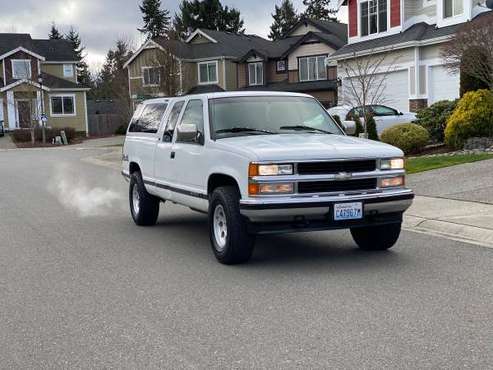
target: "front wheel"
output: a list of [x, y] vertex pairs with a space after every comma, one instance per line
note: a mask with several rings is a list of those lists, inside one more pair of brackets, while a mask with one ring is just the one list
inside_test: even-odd
[[247, 222], [240, 213], [239, 206], [240, 195], [236, 187], [230, 186], [226, 186], [215, 189], [211, 196], [209, 207], [209, 229], [211, 245], [216, 258], [220, 263], [228, 265], [238, 264], [246, 262], [251, 258], [253, 252], [255, 237], [247, 232]]
[[130, 178], [129, 195], [130, 208], [132, 217], [135, 223], [140, 226], [151, 226], [156, 224], [159, 214], [160, 200], [147, 192], [140, 172], [133, 172]]
[[378, 251], [390, 249], [394, 246], [400, 236], [401, 228], [401, 223], [387, 225], [373, 226], [354, 228], [351, 229], [351, 233], [354, 240], [360, 249], [371, 251]]

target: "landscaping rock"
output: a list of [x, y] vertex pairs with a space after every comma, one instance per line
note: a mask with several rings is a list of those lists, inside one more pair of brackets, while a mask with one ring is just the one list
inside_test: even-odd
[[485, 151], [488, 149], [493, 149], [493, 138], [489, 137], [475, 137], [473, 138], [469, 138], [466, 142], [464, 146], [464, 150], [480, 150]]

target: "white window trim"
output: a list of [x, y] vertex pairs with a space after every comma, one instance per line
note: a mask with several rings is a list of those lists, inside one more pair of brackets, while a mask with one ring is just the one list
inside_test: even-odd
[[[200, 85], [207, 85], [218, 84], [219, 82], [219, 72], [218, 61], [216, 60], [211, 61], [201, 62], [197, 63], [198, 73], [197, 77], [199, 86]], [[216, 79], [215, 81], [201, 82], [200, 77], [200, 66], [205, 64], [205, 65], [214, 64], [215, 64], [216, 72]]]
[[[329, 56], [327, 55], [315, 55], [311, 56], [307, 56], [299, 57], [298, 60], [298, 70], [299, 80], [300, 82], [321, 81], [327, 80], [328, 78], [327, 71], [326, 73], [326, 77], [324, 78], [319, 78], [318, 63], [318, 58], [326, 58]], [[300, 62], [302, 59], [308, 59], [310, 58], [315, 58], [316, 60], [316, 64], [315, 62], [316, 68], [316, 72], [317, 77], [315, 80], [309, 79], [311, 78], [306, 79], [302, 79], [301, 77], [301, 73]], [[308, 77], [310, 74], [308, 69], [307, 73]], [[307, 69], [309, 65], [308, 61], [307, 60]], [[327, 70], [327, 67], [324, 68]]]
[[158, 87], [160, 86], [161, 78], [161, 71], [159, 71], [159, 83], [157, 84], [146, 84], [145, 81], [145, 70], [160, 68], [162, 67], [160, 66], [145, 66], [141, 68], [142, 72], [142, 86], [145, 87]]
[[[386, 31], [381, 32], [377, 31], [376, 33], [370, 33], [370, 15], [368, 12], [368, 35], [362, 35], [361, 12], [361, 3], [368, 3], [372, 0], [358, 0], [357, 7], [358, 5], [358, 35], [363, 38], [370, 36], [387, 34], [386, 33], [390, 30], [391, 26], [391, 0], [387, 0], [387, 27]], [[377, 3], [377, 29], [379, 28], [380, 18], [380, 13], [378, 8], [379, 0], [375, 0]], [[369, 8], [369, 3], [368, 6]]]
[[[73, 64], [64, 63], [62, 67], [63, 69], [63, 76], [67, 78], [68, 77], [74, 78], [74, 73], [75, 69]], [[71, 69], [71, 73], [69, 74], [64, 73], [66, 72], [65, 68], [67, 67], [70, 67]]]
[[[248, 70], [249, 86], [260, 86], [264, 84], [264, 77], [265, 73], [264, 68], [264, 63], [262, 62], [254, 62], [252, 63], [248, 63]], [[257, 74], [257, 65], [261, 65], [262, 71], [262, 77], [260, 81], [258, 80], [259, 76]], [[253, 84], [251, 78], [252, 76], [250, 72], [250, 66], [254, 66], [254, 73], [255, 81]]]
[[[77, 115], [76, 102], [76, 95], [74, 94], [49, 94], [49, 98], [50, 114], [51, 117], [73, 117]], [[68, 114], [63, 113], [61, 114], [53, 113], [52, 98], [55, 97], [62, 97], [60, 98], [68, 97], [73, 99], [74, 113]], [[63, 100], [62, 102], [62, 110], [63, 108]]]
[[455, 2], [454, 0], [450, 0], [452, 1], [452, 16], [446, 17], [445, 16], [445, 1], [447, 0], [441, 0], [442, 2], [442, 12], [441, 16], [443, 20], [450, 20], [462, 17], [466, 11], [464, 1], [460, 0], [462, 1], [462, 12], [457, 14], [455, 14]]
[[[12, 78], [15, 79], [31, 79], [32, 77], [32, 72], [31, 59], [11, 59], [11, 64], [12, 70], [11, 68], [12, 74]], [[14, 70], [14, 62], [28, 62], [29, 70], [29, 76], [27, 77], [19, 77], [15, 75]]]

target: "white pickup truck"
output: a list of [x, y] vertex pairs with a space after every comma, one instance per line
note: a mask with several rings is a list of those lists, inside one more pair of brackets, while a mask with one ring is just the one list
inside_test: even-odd
[[383, 250], [393, 247], [400, 234], [403, 212], [412, 204], [413, 192], [405, 187], [405, 174], [402, 150], [382, 143], [346, 136], [345, 130], [351, 130], [351, 126], [339, 127], [315, 98], [302, 94], [271, 92], [225, 92], [146, 101], [137, 108], [129, 127], [123, 150], [123, 175], [129, 182], [129, 199], [131, 214], [136, 225], [147, 226], [156, 224], [161, 202], [170, 201], [209, 215], [210, 240], [214, 254], [221, 263], [234, 264], [248, 261], [252, 254], [256, 234], [339, 229], [349, 229], [357, 245], [364, 250]]

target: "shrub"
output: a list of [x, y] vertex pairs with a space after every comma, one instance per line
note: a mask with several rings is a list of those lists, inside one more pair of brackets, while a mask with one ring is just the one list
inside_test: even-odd
[[429, 132], [423, 127], [413, 123], [403, 124], [390, 127], [384, 130], [381, 135], [381, 140], [386, 143], [393, 145], [403, 150], [405, 154], [409, 154], [419, 152], [425, 147], [429, 140]]
[[355, 135], [353, 136], [360, 137], [358, 136], [362, 133], [364, 133], [364, 128], [362, 124], [361, 119], [358, 117], [360, 116], [356, 116], [355, 115], [354, 120], [356, 126]]
[[368, 135], [368, 139], [378, 141], [379, 139], [378, 133], [377, 132], [376, 123], [373, 116], [371, 115], [369, 115], [367, 120], [366, 121], [366, 126]]
[[121, 125], [116, 129], [115, 134], [116, 135], [126, 135], [126, 131], [127, 131], [125, 126]]
[[332, 117], [336, 122], [337, 123], [342, 127], [342, 122], [339, 115], [333, 115]]
[[458, 103], [456, 108], [447, 121], [445, 132], [445, 142], [448, 146], [459, 149], [462, 148], [466, 140], [472, 137], [493, 137], [493, 92], [486, 90], [479, 90], [466, 93], [462, 99]]
[[[46, 138], [46, 142], [49, 143], [57, 136], [60, 136], [60, 131], [65, 131], [66, 136], [69, 143], [74, 140], [77, 134], [75, 129], [70, 127], [63, 128], [56, 129], [52, 128], [45, 128]], [[12, 136], [15, 142], [31, 142], [31, 129], [18, 129], [13, 131]], [[42, 130], [40, 127], [36, 127], [34, 131], [35, 133], [35, 139], [38, 143], [42, 141]]]
[[458, 100], [450, 101], [444, 100], [435, 103], [427, 108], [424, 108], [418, 111], [415, 123], [425, 128], [429, 132], [432, 143], [444, 143], [444, 133], [447, 122], [448, 119], [453, 112], [457, 104]]

